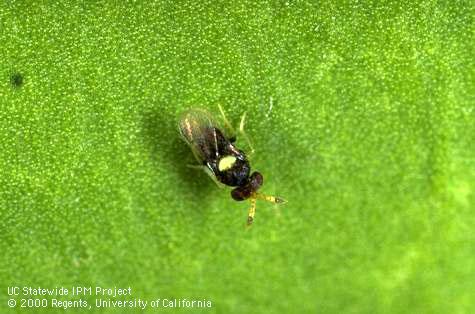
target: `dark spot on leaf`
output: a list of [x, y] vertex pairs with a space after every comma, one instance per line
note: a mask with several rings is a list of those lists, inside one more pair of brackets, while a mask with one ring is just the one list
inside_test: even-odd
[[10, 82], [14, 88], [20, 88], [23, 84], [24, 82], [24, 78], [22, 74], [17, 72], [16, 72], [12, 74], [11, 74], [10, 78]]

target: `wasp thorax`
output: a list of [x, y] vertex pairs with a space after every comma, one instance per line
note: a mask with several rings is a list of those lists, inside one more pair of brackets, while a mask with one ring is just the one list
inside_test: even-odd
[[231, 168], [232, 168], [236, 161], [236, 157], [231, 155], [227, 155], [229, 156], [223, 156], [225, 157], [221, 158], [218, 164], [218, 167], [219, 171], [225, 171]]

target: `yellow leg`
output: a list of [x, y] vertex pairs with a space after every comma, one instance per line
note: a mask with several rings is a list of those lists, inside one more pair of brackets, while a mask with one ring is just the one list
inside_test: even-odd
[[246, 113], [244, 113], [241, 118], [239, 129], [239, 131], [243, 136], [247, 143], [250, 149], [250, 151], [248, 155], [252, 155], [254, 152], [255, 151], [251, 141], [247, 134], [245, 133], [244, 128]]
[[[244, 130], [245, 119], [246, 117], [246, 113], [244, 113], [241, 118], [240, 124], [239, 127], [239, 132], [243, 137], [247, 143], [250, 149], [250, 151], [247, 155], [249, 156], [253, 154], [255, 150], [250, 139]], [[225, 113], [221, 105], [218, 104], [218, 107], [222, 116], [225, 126], [229, 131], [231, 134], [229, 135], [230, 139], [231, 137], [235, 137], [236, 133], [236, 132], [229, 121], [226, 117]]]
[[235, 137], [236, 133], [234, 129], [229, 121], [226, 117], [225, 113], [221, 105], [218, 104], [218, 107], [222, 116], [225, 126], [231, 134], [226, 134], [230, 137]]
[[253, 222], [255, 214], [256, 206], [256, 198], [252, 198], [250, 199], [251, 203], [251, 207], [249, 209], [248, 214], [247, 225], [250, 226]]

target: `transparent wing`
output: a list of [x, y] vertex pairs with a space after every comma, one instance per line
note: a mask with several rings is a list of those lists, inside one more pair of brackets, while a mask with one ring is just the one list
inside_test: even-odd
[[179, 130], [182, 137], [192, 149], [193, 153], [200, 164], [202, 164], [209, 160], [216, 159], [218, 158], [218, 142], [216, 130], [217, 128], [217, 124], [209, 113], [203, 109], [190, 109], [182, 114], [179, 121]]

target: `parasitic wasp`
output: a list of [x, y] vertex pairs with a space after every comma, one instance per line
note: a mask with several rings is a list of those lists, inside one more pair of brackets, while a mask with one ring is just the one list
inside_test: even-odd
[[[203, 109], [194, 108], [188, 110], [181, 115], [179, 122], [179, 131], [185, 141], [190, 147], [199, 164], [194, 167], [203, 169], [213, 180], [219, 187], [226, 186], [233, 187], [231, 194], [232, 198], [237, 201], [241, 201], [249, 199], [251, 203], [248, 213], [247, 224], [251, 225], [254, 219], [256, 207], [256, 200], [263, 200], [277, 204], [286, 202], [283, 198], [263, 194], [257, 191], [263, 184], [263, 178], [262, 174], [256, 171], [251, 173], [251, 169], [248, 157], [244, 152], [235, 146], [236, 138], [235, 132], [227, 119], [221, 106], [219, 107], [227, 132], [221, 129], [216, 121], [209, 112]], [[250, 139], [244, 131], [245, 113], [243, 115], [240, 122], [239, 131], [246, 141], [250, 149], [250, 155], [254, 152]]]

